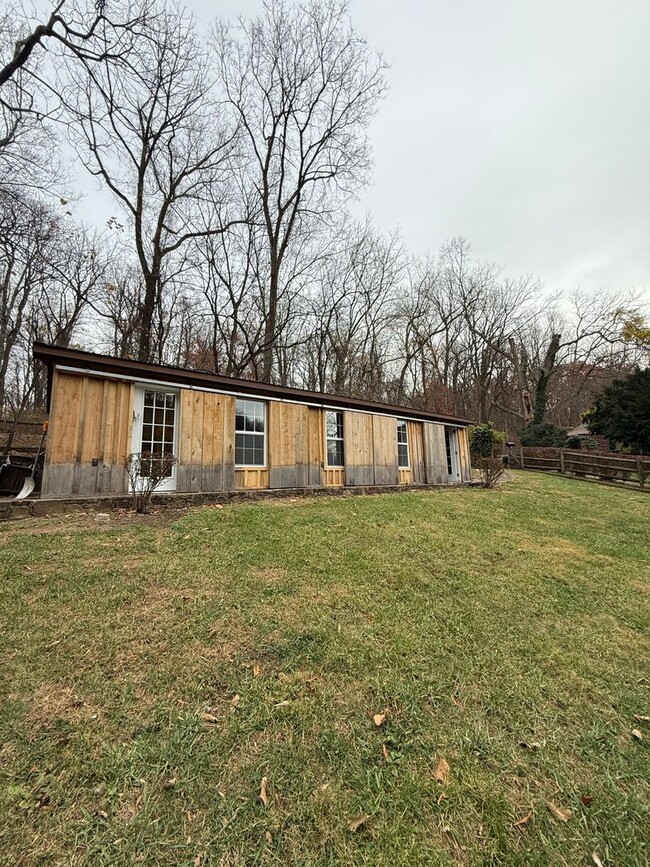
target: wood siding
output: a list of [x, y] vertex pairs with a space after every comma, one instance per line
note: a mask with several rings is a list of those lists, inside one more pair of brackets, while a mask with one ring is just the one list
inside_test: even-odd
[[344, 411], [344, 445], [345, 479], [347, 485], [358, 485], [365, 486], [374, 484], [373, 417], [371, 414], [352, 411]]
[[418, 484], [424, 484], [426, 481], [423, 436], [423, 422], [408, 421], [408, 433], [409, 451], [412, 476], [412, 482]]
[[471, 463], [469, 445], [469, 438], [467, 428], [458, 428], [459, 451], [459, 455], [461, 471], [461, 480], [464, 482], [470, 482], [472, 477], [471, 468]]
[[[344, 411], [344, 467], [326, 467], [325, 409], [281, 401], [267, 401], [266, 466], [235, 468], [235, 397], [211, 392], [179, 388], [177, 406], [177, 491], [214, 493], [241, 488], [297, 488], [415, 484], [448, 484], [444, 424], [408, 420], [409, 468], [398, 468], [396, 417], [349, 410]], [[51, 407], [42, 492], [44, 496], [84, 496], [125, 493], [128, 488], [123, 460], [131, 450], [135, 385], [129, 382], [54, 370]], [[462, 481], [471, 479], [467, 432], [460, 427], [458, 434]]]
[[127, 484], [124, 463], [125, 457], [130, 454], [134, 387], [129, 383], [54, 371], [51, 403], [42, 488], [42, 496], [82, 496], [106, 493], [125, 493]]
[[435, 423], [423, 422], [424, 433], [423, 438], [424, 446], [425, 480], [427, 484], [445, 484], [449, 483], [447, 467], [444, 426]]
[[214, 492], [231, 489], [235, 486], [234, 452], [235, 397], [218, 394], [184, 389], [180, 391], [179, 401], [178, 442], [177, 491]]
[[400, 483], [398, 468], [397, 429], [397, 418], [388, 416], [371, 415], [373, 434], [373, 445], [374, 485], [396, 485]]
[[345, 469], [341, 467], [340, 468], [334, 467], [325, 467], [323, 475], [324, 479], [323, 484], [326, 486], [337, 487], [341, 487], [345, 485]]
[[235, 487], [239, 489], [263, 489], [269, 487], [269, 470], [266, 468], [253, 468], [247, 467], [245, 468], [235, 468]]
[[279, 402], [270, 402], [268, 406], [268, 459], [271, 488], [313, 487], [321, 484], [321, 445], [322, 441], [321, 430], [322, 410], [298, 404]]

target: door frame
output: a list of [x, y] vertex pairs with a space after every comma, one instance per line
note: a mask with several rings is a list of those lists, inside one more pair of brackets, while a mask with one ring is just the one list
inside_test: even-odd
[[[147, 384], [136, 384], [134, 393], [133, 416], [131, 439], [131, 453], [140, 453], [142, 449], [142, 433], [144, 406], [144, 391], [151, 391], [175, 395], [173, 444], [172, 453], [178, 458], [178, 453], [180, 402], [180, 390], [173, 387], [166, 388]], [[156, 488], [156, 492], [164, 492], [175, 491], [177, 487], [177, 477], [178, 459], [172, 467], [171, 475]]]
[[[458, 432], [458, 428], [449, 426], [445, 426], [445, 446], [447, 446], [447, 436], [448, 438], [452, 470], [451, 475], [447, 464], [448, 481], [453, 484], [461, 483], [460, 446]], [[445, 460], [447, 459], [446, 450], [445, 451]]]

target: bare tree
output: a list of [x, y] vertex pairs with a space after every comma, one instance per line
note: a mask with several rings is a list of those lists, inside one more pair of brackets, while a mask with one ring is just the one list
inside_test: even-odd
[[163, 302], [164, 281], [185, 268], [184, 249], [189, 242], [221, 233], [240, 220], [233, 219], [224, 225], [218, 218], [227, 202], [230, 165], [237, 131], [224, 125], [211, 93], [208, 59], [195, 34], [193, 22], [176, 13], [161, 11], [155, 16], [155, 26], [138, 43], [138, 64], [115, 68], [108, 64], [69, 68], [69, 74], [75, 85], [74, 125], [78, 135], [78, 155], [84, 166], [104, 183], [126, 214], [144, 284], [139, 311], [138, 359], [145, 360], [152, 356], [155, 311]]
[[370, 53], [366, 44], [350, 26], [347, 4], [329, 0], [293, 6], [280, 2], [266, 2], [262, 17], [251, 21], [241, 20], [235, 36], [224, 24], [216, 27], [214, 42], [226, 98], [238, 114], [247, 143], [247, 160], [251, 167], [250, 182], [256, 195], [259, 218], [265, 234], [265, 255], [268, 261], [268, 288], [265, 306], [262, 379], [269, 382], [273, 376], [274, 350], [280, 328], [278, 318], [283, 266], [294, 238], [317, 231], [328, 214], [367, 181], [370, 161], [366, 130], [385, 88], [383, 59]]

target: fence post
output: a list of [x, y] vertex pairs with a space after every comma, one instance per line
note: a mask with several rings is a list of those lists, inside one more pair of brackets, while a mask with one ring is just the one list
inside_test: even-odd
[[562, 447], [560, 450], [560, 471], [563, 475], [565, 472], [564, 450]]
[[521, 467], [523, 470], [524, 466], [524, 455], [523, 446], [521, 446], [520, 449], [520, 457]]
[[638, 477], [639, 477], [639, 484], [640, 488], [644, 488], [645, 484], [645, 480], [641, 457], [637, 455], [636, 457]]

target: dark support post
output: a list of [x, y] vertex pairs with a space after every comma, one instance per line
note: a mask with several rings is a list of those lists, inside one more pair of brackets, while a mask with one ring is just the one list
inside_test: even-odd
[[523, 446], [520, 447], [520, 453], [521, 467], [523, 470], [524, 466], [524, 455]]
[[636, 457], [637, 464], [637, 468], [639, 483], [640, 488], [644, 488], [645, 484], [645, 477], [643, 469], [642, 460], [643, 459], [639, 456]]
[[564, 453], [564, 449], [560, 449], [560, 471], [563, 475], [565, 472], [565, 464]]

